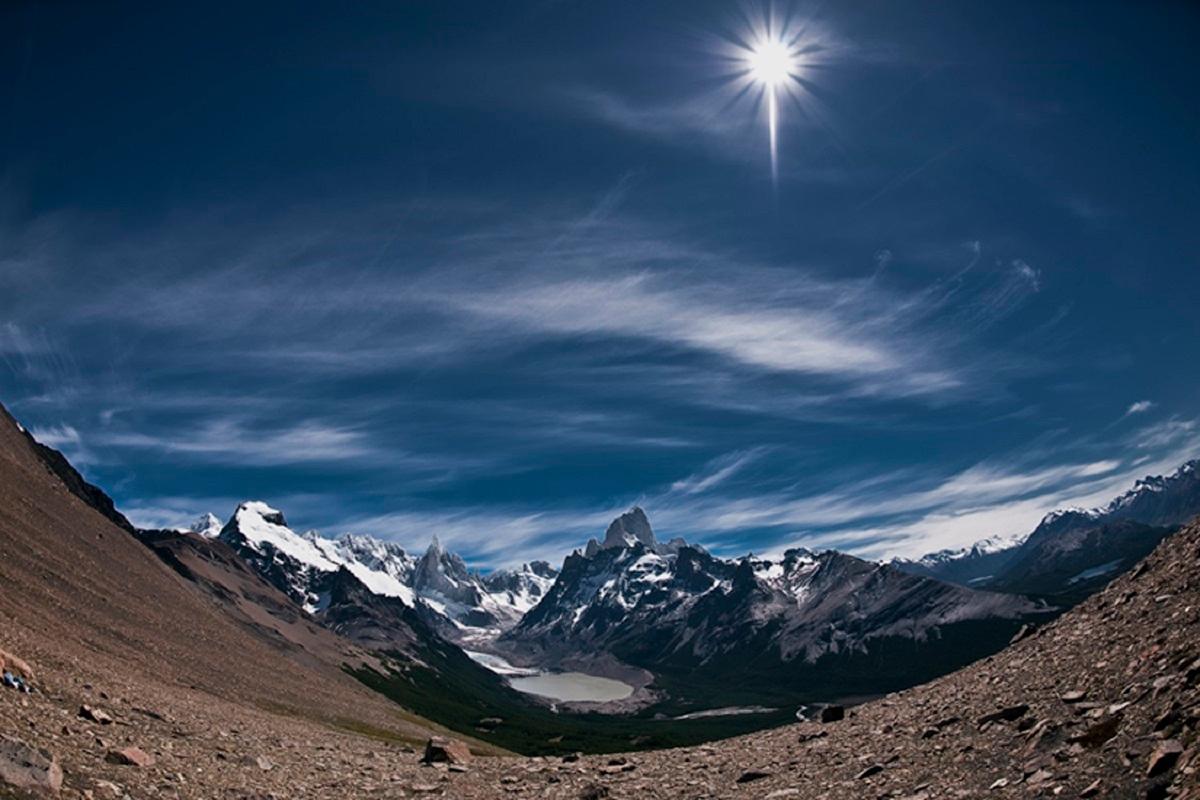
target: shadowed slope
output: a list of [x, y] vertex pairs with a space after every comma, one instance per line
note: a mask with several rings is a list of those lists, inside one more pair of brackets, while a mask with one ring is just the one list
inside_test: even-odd
[[312, 658], [301, 664], [229, 619], [221, 609], [171, 571], [127, 531], [76, 496], [87, 484], [68, 487], [6, 412], [0, 409], [0, 615], [4, 620], [2, 645], [22, 653], [30, 660], [89, 680], [101, 676], [194, 688], [226, 699], [329, 721], [358, 721], [414, 738], [425, 732], [397, 707], [365, 689], [340, 672], [339, 665]]

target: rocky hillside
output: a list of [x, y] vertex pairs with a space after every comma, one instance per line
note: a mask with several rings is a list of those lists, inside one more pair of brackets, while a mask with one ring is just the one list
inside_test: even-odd
[[351, 714], [362, 723], [397, 735], [420, 736], [428, 728], [344, 675], [339, 666], [359, 661], [348, 648], [333, 663], [298, 660], [236, 621], [199, 589], [170, 569], [126, 530], [79, 498], [79, 486], [66, 483], [4, 410], [0, 409], [0, 618], [0, 648], [19, 653], [62, 690], [95, 682], [131, 687], [130, 702], [147, 686], [217, 702], [254, 705], [328, 721], [347, 721]]

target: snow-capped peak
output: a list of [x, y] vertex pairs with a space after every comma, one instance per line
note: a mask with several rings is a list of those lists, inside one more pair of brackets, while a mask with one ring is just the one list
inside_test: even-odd
[[205, 538], [216, 538], [220, 533], [223, 526], [219, 518], [210, 512], [198, 517], [186, 531], [197, 534]]
[[246, 548], [259, 558], [269, 559], [291, 575], [289, 589], [294, 595], [304, 598], [304, 604], [310, 611], [318, 608], [318, 601], [307, 588], [314, 576], [334, 572], [344, 567], [374, 593], [399, 598], [410, 605], [414, 602], [412, 590], [391, 571], [364, 563], [353, 549], [323, 537], [314, 529], [298, 535], [288, 527], [283, 513], [260, 501], [249, 501], [241, 504], [221, 532], [220, 538], [238, 549]]
[[243, 544], [256, 551], [263, 553], [269, 550], [288, 556], [303, 565], [315, 568], [323, 572], [335, 571], [339, 566], [316, 541], [319, 537], [298, 535], [288, 527], [283, 513], [260, 501], [247, 501], [238, 506], [233, 517], [221, 532], [221, 538], [232, 544]]
[[1093, 519], [1099, 516], [1102, 512], [1097, 509], [1088, 509], [1080, 507], [1069, 507], [1055, 510], [1047, 514], [1042, 520], [1039, 527], [1050, 525], [1062, 519], [1069, 517], [1079, 517], [1087, 519]]

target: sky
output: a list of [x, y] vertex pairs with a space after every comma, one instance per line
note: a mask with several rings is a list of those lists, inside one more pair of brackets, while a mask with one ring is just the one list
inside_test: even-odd
[[[1199, 6], [1186, 2], [835, 2], [767, 6], [726, 2], [414, 2], [184, 4], [4, 3], [0, 22], [0, 401], [43, 441], [60, 449], [140, 526], [185, 525], [205, 511], [226, 519], [240, 500], [262, 499], [283, 510], [294, 528], [374, 534], [420, 552], [433, 534], [483, 570], [540, 557], [556, 562], [633, 504], [643, 505], [660, 536], [682, 536], [723, 555], [778, 553], [788, 547], [837, 548], [872, 558], [907, 556], [1030, 531], [1054, 507], [1102, 504], [1143, 475], [1168, 472], [1200, 452], [1200, 225]], [[764, 89], [745, 80], [744, 48], [767, 16], [797, 44], [786, 91], [778, 89], [777, 164], [772, 167]]]

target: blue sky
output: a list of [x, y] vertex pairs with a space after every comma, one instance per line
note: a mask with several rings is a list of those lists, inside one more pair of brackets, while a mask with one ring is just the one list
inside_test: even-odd
[[780, 106], [778, 181], [772, 180], [763, 107], [729, 81], [729, 41], [745, 27], [736, 4], [697, 2], [543, 3], [353, 3], [322, 11], [283, 3], [179, 5], [7, 4], [1, 13], [0, 400], [145, 525], [179, 524], [257, 497], [281, 507], [296, 527], [379, 534], [420, 550], [434, 533], [483, 568], [541, 556], [556, 561], [632, 503], [643, 504], [660, 534], [685, 536], [720, 553], [776, 552], [788, 546], [837, 547], [873, 557], [920, 552], [1028, 530], [1051, 507], [1101, 503], [1136, 479], [1198, 455], [1200, 119], [1200, 10], [1191, 4], [853, 2], [775, 7], [805, 43], [799, 97]]

